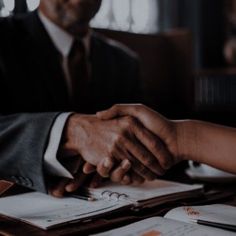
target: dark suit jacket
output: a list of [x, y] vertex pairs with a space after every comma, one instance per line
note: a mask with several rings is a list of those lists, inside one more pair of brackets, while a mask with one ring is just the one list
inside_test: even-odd
[[25, 16], [0, 19], [0, 110], [1, 114], [0, 119], [0, 177], [40, 191], [46, 191], [43, 169], [43, 157], [51, 127], [54, 121], [60, 112], [67, 111], [77, 111], [81, 113], [94, 113], [95, 111], [107, 108], [115, 103], [135, 102], [139, 92], [138, 87], [139, 70], [138, 61], [135, 55], [125, 47], [114, 42], [101, 37], [93, 33], [91, 40], [91, 53], [90, 57], [92, 70], [92, 77], [85, 97], [81, 98], [76, 107], [72, 107], [69, 102], [65, 81], [60, 61], [60, 56], [40, 21], [36, 11]]

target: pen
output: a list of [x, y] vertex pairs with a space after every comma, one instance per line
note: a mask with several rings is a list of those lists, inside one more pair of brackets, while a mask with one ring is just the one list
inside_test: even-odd
[[83, 200], [90, 201], [94, 201], [97, 199], [93, 198], [95, 197], [82, 195], [74, 194], [68, 194], [69, 197], [71, 197]]
[[201, 225], [210, 226], [223, 229], [232, 231], [236, 232], [236, 225], [230, 225], [221, 223], [213, 222], [202, 220], [192, 220], [193, 222]]

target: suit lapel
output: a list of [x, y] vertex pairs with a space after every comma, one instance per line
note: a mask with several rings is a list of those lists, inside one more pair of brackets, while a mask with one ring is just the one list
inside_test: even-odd
[[99, 37], [94, 33], [93, 32], [91, 39], [91, 51], [90, 58], [92, 70], [92, 82], [96, 89], [97, 88], [105, 88], [108, 84], [108, 80], [107, 82], [109, 71], [110, 71], [109, 64], [110, 64], [107, 60], [108, 57], [107, 57], [105, 49], [102, 44], [101, 40], [99, 40]]
[[108, 45], [104, 41], [103, 36], [100, 36], [94, 33], [91, 39], [91, 53], [92, 75], [92, 79], [94, 92], [93, 93], [95, 102], [97, 101], [94, 111], [105, 109], [113, 104], [113, 99], [116, 95], [116, 91], [120, 89], [117, 86], [117, 72], [114, 66], [117, 63], [122, 63], [114, 61], [114, 55], [112, 51]]
[[61, 58], [60, 54], [54, 45], [44, 27], [40, 20], [36, 11], [29, 14], [25, 20], [25, 25], [29, 32], [30, 38], [34, 45], [34, 49], [32, 58], [37, 58], [36, 61], [38, 67], [41, 73], [38, 74], [43, 74], [43, 78], [40, 78], [44, 84], [45, 88], [49, 93], [53, 103], [53, 107], [56, 109], [66, 109], [68, 106], [68, 95], [64, 75], [61, 64], [60, 58]]

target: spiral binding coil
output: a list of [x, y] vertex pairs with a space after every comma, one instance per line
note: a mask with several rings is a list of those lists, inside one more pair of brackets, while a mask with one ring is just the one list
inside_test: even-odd
[[121, 194], [117, 192], [113, 192], [108, 190], [106, 190], [101, 193], [101, 197], [109, 200], [114, 200], [118, 201], [120, 200], [124, 200], [128, 199], [128, 195], [123, 193]]

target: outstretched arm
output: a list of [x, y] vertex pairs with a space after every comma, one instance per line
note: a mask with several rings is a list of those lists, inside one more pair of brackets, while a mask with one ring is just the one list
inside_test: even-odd
[[112, 119], [113, 117], [130, 115], [137, 118], [147, 129], [154, 133], [162, 139], [171, 153], [175, 158], [175, 162], [178, 162], [182, 160], [192, 160], [210, 165], [232, 173], [236, 173], [236, 129], [200, 121], [190, 120], [171, 121], [161, 115], [153, 110], [143, 105], [115, 105], [109, 110], [97, 113], [97, 116], [102, 119]]

